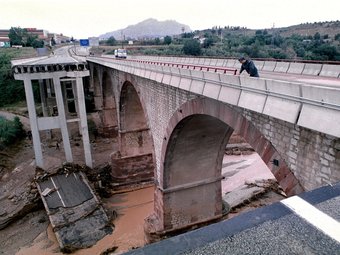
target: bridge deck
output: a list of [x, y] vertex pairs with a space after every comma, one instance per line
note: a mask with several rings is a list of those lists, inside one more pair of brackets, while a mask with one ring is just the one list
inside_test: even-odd
[[[134, 57], [124, 60], [119, 60], [104, 56], [105, 57], [88, 57], [87, 61], [103, 65], [115, 69], [152, 80], [210, 98], [286, 121], [294, 124], [334, 136], [339, 138], [340, 134], [338, 127], [340, 117], [340, 79], [329, 76], [320, 76], [322, 69], [320, 65], [315, 66], [300, 64], [298, 75], [294, 69], [288, 73], [280, 70], [260, 68], [260, 78], [251, 78], [247, 74], [233, 75], [240, 66], [236, 61], [229, 66], [227, 62], [207, 61], [201, 64], [195, 59], [196, 63], [191, 59], [182, 58]], [[228, 69], [227, 73], [221, 73], [221, 67]]]

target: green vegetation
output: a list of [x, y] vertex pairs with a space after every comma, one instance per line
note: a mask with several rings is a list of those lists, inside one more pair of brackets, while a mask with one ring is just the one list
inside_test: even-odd
[[201, 56], [224, 57], [238, 57], [242, 55], [255, 58], [290, 59], [301, 60], [340, 61], [340, 29], [340, 21], [324, 22], [302, 24], [286, 28], [276, 28], [260, 30], [252, 30], [242, 27], [227, 27], [221, 28], [216, 27], [202, 31], [196, 31], [189, 33], [184, 33], [179, 36], [159, 38], [147, 39], [139, 41], [135, 41], [133, 46], [127, 45], [127, 42], [117, 42], [117, 45], [124, 44], [128, 50], [128, 54], [133, 55], [137, 54], [152, 55], [186, 55]]
[[28, 47], [39, 48], [44, 47], [44, 41], [39, 39], [37, 35], [32, 34], [27, 31], [27, 29], [23, 29], [19, 27], [11, 27], [11, 29], [9, 31], [8, 38], [9, 36], [11, 45], [20, 45], [24, 47]]
[[116, 39], [112, 36], [106, 41], [107, 45], [112, 46], [116, 45], [117, 43]]
[[9, 145], [15, 142], [25, 136], [25, 132], [23, 128], [23, 126], [18, 117], [16, 117], [11, 121], [12, 120], [7, 120], [1, 117], [0, 118], [0, 150]]
[[[0, 107], [16, 103], [21, 101], [25, 101], [25, 95], [24, 86], [22, 81], [14, 80], [14, 79], [11, 67], [11, 60], [15, 58], [24, 58], [36, 56], [36, 51], [32, 48], [0, 48]], [[38, 84], [33, 83], [33, 88], [36, 101], [39, 102]]]
[[0, 55], [0, 107], [5, 106], [3, 105], [11, 104], [15, 102], [24, 100], [25, 99], [25, 95], [24, 88], [22, 81], [20, 81], [14, 80], [13, 74], [12, 73], [10, 59], [11, 61], [11, 55], [3, 52], [1, 50]]
[[183, 51], [185, 55], [191, 55], [196, 56], [201, 55], [201, 48], [200, 44], [197, 40], [191, 39], [189, 39], [185, 41], [183, 47]]

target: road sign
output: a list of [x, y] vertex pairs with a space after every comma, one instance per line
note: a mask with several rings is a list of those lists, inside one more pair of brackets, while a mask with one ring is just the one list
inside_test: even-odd
[[89, 40], [87, 39], [82, 39], [78, 40], [80, 41], [80, 46], [89, 46]]
[[0, 42], [0, 47], [3, 48], [7, 48], [11, 47], [10, 44], [10, 42]]

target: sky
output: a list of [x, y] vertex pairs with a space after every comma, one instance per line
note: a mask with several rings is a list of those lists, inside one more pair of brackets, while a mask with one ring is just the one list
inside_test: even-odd
[[0, 29], [9, 29], [10, 27], [35, 28], [47, 30], [51, 33], [60, 33], [78, 39], [82, 39], [125, 28], [130, 25], [136, 24], [146, 19], [153, 18], [160, 21], [171, 20], [187, 25], [193, 30], [200, 30], [210, 28], [214, 26], [239, 26], [254, 29], [262, 29], [274, 27], [284, 27], [308, 22], [331, 21], [340, 20], [340, 0], [235, 0], [119, 0], [10, 0], [0, 0]]

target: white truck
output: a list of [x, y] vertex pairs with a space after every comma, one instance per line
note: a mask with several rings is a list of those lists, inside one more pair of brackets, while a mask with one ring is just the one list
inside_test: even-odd
[[126, 49], [115, 49], [114, 54], [116, 59], [117, 58], [127, 58], [127, 53]]

